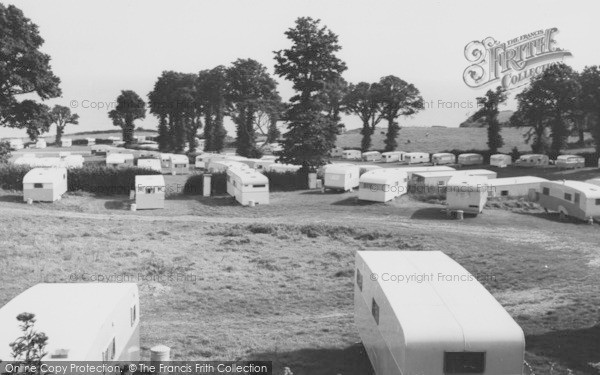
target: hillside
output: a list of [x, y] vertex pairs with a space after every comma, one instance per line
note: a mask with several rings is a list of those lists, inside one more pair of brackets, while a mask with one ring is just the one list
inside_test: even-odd
[[[473, 121], [472, 116], [462, 123], [461, 123], [459, 127], [464, 128], [481, 128], [486, 126], [485, 118], [482, 118], [476, 121]], [[498, 115], [499, 123], [500, 121], [501, 126], [505, 127], [509, 127], [509, 121], [515, 111], [509, 110], [500, 111]]]

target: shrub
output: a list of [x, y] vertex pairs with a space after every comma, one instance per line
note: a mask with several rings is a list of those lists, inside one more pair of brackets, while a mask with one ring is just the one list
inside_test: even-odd
[[20, 165], [16, 165], [9, 163], [0, 165], [0, 188], [8, 190], [22, 190], [23, 184], [23, 178], [28, 171], [32, 169], [31, 167], [27, 166]]
[[585, 158], [585, 167], [597, 167], [598, 165], [598, 160], [600, 157], [600, 153], [596, 152], [585, 152], [581, 153], [576, 154]]
[[[203, 184], [204, 174], [196, 174], [190, 176], [186, 181], [184, 188], [184, 194], [189, 195], [199, 195], [203, 193]], [[221, 195], [226, 194], [226, 173], [212, 173], [211, 184], [211, 195]]]
[[284, 191], [303, 190], [308, 189], [308, 174], [301, 172], [287, 172], [283, 173], [273, 172], [262, 172], [269, 180], [269, 185], [270, 191]]
[[10, 157], [11, 157], [10, 146], [9, 142], [0, 142], [0, 164], [7, 163]]

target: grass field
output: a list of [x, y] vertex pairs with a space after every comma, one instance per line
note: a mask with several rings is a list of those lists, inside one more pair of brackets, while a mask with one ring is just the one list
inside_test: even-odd
[[[432, 153], [455, 149], [460, 150], [487, 150], [487, 128], [448, 128], [426, 127], [405, 127], [400, 130], [398, 138], [398, 150], [409, 152], [418, 151]], [[504, 146], [499, 150], [507, 154], [516, 146], [521, 152], [531, 151], [531, 146], [525, 143], [524, 134], [527, 130], [515, 128], [502, 128], [501, 134], [504, 140]], [[355, 148], [360, 149], [362, 135], [355, 129], [338, 136], [337, 146], [344, 148]], [[385, 128], [377, 128], [372, 137], [372, 150], [384, 150]], [[575, 142], [577, 138], [571, 137], [568, 142]], [[591, 137], [586, 134], [586, 138]]]
[[172, 195], [163, 211], [127, 212], [127, 197], [94, 197], [84, 194], [70, 194], [55, 204], [23, 205], [17, 193], [3, 192], [0, 196], [0, 248], [5, 249], [0, 264], [0, 305], [37, 282], [79, 282], [100, 278], [138, 282], [141, 292], [142, 345], [146, 348], [160, 343], [170, 346], [175, 359], [273, 359], [277, 375], [287, 366], [296, 374], [369, 374], [371, 370], [353, 322], [352, 277], [355, 250], [442, 250], [480, 278], [526, 332], [527, 350], [526, 359], [537, 374], [565, 374], [569, 368], [576, 374], [596, 374], [590, 363], [600, 363], [600, 295], [596, 292], [600, 279], [599, 228], [580, 223], [562, 223], [538, 210], [489, 209], [479, 217], [462, 221], [449, 221], [439, 210], [444, 206], [414, 201], [405, 196], [387, 204], [360, 204], [355, 193], [335, 194], [303, 191], [271, 194], [271, 205], [251, 208], [236, 206], [229, 197], [183, 198]]

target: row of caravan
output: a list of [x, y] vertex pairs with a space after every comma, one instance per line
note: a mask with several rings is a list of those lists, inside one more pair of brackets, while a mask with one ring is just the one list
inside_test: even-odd
[[[387, 152], [369, 151], [364, 153], [359, 150], [350, 150], [334, 149], [330, 155], [334, 157], [339, 157], [346, 160], [358, 160], [389, 163], [396, 162], [410, 164], [431, 163], [435, 165], [448, 165], [453, 164], [464, 165], [480, 165], [484, 164], [484, 159], [483, 155], [475, 153], [464, 153], [457, 156], [452, 153], [436, 153], [432, 154], [421, 152], [407, 152], [397, 151]], [[545, 166], [551, 163], [548, 155], [536, 154], [521, 155], [514, 163], [516, 166], [525, 167]], [[553, 163], [560, 168], [582, 168], [585, 164], [585, 158], [575, 155], [560, 155]], [[489, 166], [504, 167], [513, 164], [512, 156], [507, 154], [495, 154], [490, 156]]]
[[73, 168], [79, 168], [83, 167], [84, 159], [82, 155], [76, 154], [71, 154], [68, 152], [61, 152], [58, 157], [38, 157], [34, 154], [24, 154], [16, 159], [13, 164], [17, 165], [28, 166], [34, 168], [38, 168], [61, 167], [70, 169]]

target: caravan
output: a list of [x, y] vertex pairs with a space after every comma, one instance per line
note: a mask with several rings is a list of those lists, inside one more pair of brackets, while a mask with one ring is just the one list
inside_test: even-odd
[[96, 139], [94, 138], [86, 138], [85, 141], [86, 139], [86, 144], [89, 146], [95, 145], [96, 143]]
[[344, 150], [342, 153], [342, 159], [351, 160], [360, 160], [362, 156], [362, 154], [360, 150]]
[[70, 169], [73, 168], [82, 168], [84, 163], [84, 159], [82, 155], [77, 154], [75, 155], [68, 155], [66, 156], [62, 159], [64, 163], [65, 167]]
[[137, 175], [135, 178], [135, 197], [136, 209], [160, 209], [164, 208], [165, 195], [166, 191], [165, 181], [163, 175]]
[[107, 155], [106, 160], [106, 165], [109, 167], [119, 167], [126, 166], [124, 154], [116, 153], [112, 153]]
[[469, 176], [477, 176], [484, 177], [489, 179], [493, 179], [497, 178], [497, 172], [492, 171], [483, 169], [464, 169], [465, 174]]
[[23, 197], [24, 201], [33, 200], [31, 201], [52, 202], [61, 199], [62, 195], [67, 192], [67, 169], [62, 167], [54, 167], [50, 168], [35, 168], [26, 173], [23, 179]]
[[40, 139], [36, 141], [35, 148], [40, 149], [46, 148], [47, 146], [47, 144], [45, 140], [44, 139]]
[[48, 338], [45, 350], [47, 354], [43, 361], [93, 361], [97, 362], [118, 361], [139, 361], [140, 355], [139, 322], [140, 310], [138, 289], [136, 283], [116, 283], [95, 282], [91, 283], [58, 283], [36, 284], [11, 300], [0, 309], [0, 361], [12, 361], [10, 344], [23, 335], [16, 317], [24, 312], [35, 314], [35, 327], [36, 331], [45, 333]]
[[11, 139], [7, 142], [9, 142], [9, 148], [12, 150], [20, 150], [24, 148], [24, 144], [22, 139], [18, 138], [16, 139]]
[[545, 166], [549, 165], [549, 159], [547, 155], [539, 154], [527, 154], [529, 155], [524, 155], [519, 158], [515, 163], [516, 166], [522, 167], [526, 167]]
[[149, 158], [145, 159], [138, 159], [137, 162], [137, 167], [156, 171], [157, 172], [162, 172], [162, 168], [161, 161], [160, 159], [152, 158]]
[[324, 183], [323, 185], [325, 189], [330, 189], [346, 191], [350, 191], [359, 185], [360, 170], [359, 166], [352, 164], [341, 163], [337, 164], [333, 164], [327, 165], [324, 169]]
[[538, 203], [547, 211], [552, 211], [559, 212], [561, 218], [568, 216], [574, 217], [581, 220], [600, 219], [600, 187], [596, 185], [580, 181], [564, 180], [562, 181], [545, 181], [540, 183], [541, 192]]
[[541, 182], [547, 181], [546, 179], [532, 176], [523, 176], [519, 177], [501, 178], [490, 179], [487, 181], [488, 191], [488, 197], [530, 197], [533, 201], [540, 191], [540, 186]]
[[[233, 166], [227, 169], [227, 192], [231, 195], [242, 205], [246, 206], [256, 204], [269, 204], [269, 181], [267, 177], [253, 169], [243, 166]], [[237, 162], [230, 162], [233, 163], [240, 164]]]
[[431, 161], [434, 165], [455, 164], [456, 162], [456, 157], [454, 154], [450, 153], [436, 153], [431, 156]]
[[274, 163], [267, 166], [267, 172], [284, 173], [294, 173], [301, 169], [301, 165], [284, 164]]
[[447, 210], [452, 211], [456, 211], [461, 210], [465, 213], [472, 214], [476, 216], [482, 212], [487, 200], [487, 184], [488, 179], [484, 177], [463, 175], [455, 175], [447, 182], [446, 193]]
[[445, 187], [448, 181], [453, 177], [457, 175], [466, 175], [466, 171], [448, 170], [450, 171], [429, 171], [417, 172], [411, 173], [411, 178], [410, 180], [411, 186], [422, 187], [437, 187]]
[[523, 331], [502, 306], [466, 269], [440, 251], [357, 251], [355, 258], [354, 297], [355, 321], [362, 342], [376, 375], [422, 375], [475, 374], [523, 374], [525, 339]]
[[561, 155], [556, 158], [555, 164], [558, 168], [571, 169], [581, 168], [585, 167], [585, 158], [581, 156], [575, 155]]
[[457, 162], [460, 165], [478, 165], [483, 164], [484, 159], [482, 155], [481, 154], [471, 153], [466, 153], [458, 155]]
[[343, 149], [339, 147], [333, 147], [335, 148], [331, 149], [330, 154], [329, 152], [330, 157], [334, 158], [338, 158], [342, 157], [343, 151]]
[[271, 165], [275, 163], [275, 161], [274, 160], [252, 159], [246, 159], [244, 160], [240, 160], [240, 162], [245, 164], [251, 168], [255, 169], [258, 171], [265, 171]]
[[512, 164], [512, 159], [511, 155], [503, 154], [495, 154], [490, 156], [490, 166], [494, 166], [502, 168]]
[[179, 174], [189, 174], [189, 159], [187, 155], [174, 154], [171, 155], [169, 164], [170, 164], [171, 173], [174, 175]]
[[407, 173], [398, 169], [392, 168], [384, 168], [380, 169], [372, 170], [362, 175], [359, 180], [359, 194], [358, 199], [361, 200], [379, 202], [386, 202], [404, 194], [407, 193]]
[[72, 139], [68, 138], [65, 138], [61, 139], [61, 144], [60, 146], [64, 148], [72, 147]]
[[362, 153], [362, 160], [365, 161], [380, 161], [382, 158], [382, 156], [380, 152], [376, 151], [370, 151]]
[[406, 153], [404, 156], [404, 160], [409, 164], [411, 164], [428, 163], [430, 155], [428, 153], [418, 152], [409, 152], [411, 153]]
[[383, 162], [388, 163], [404, 161], [404, 155], [407, 153], [400, 151], [391, 151], [389, 152], [385, 152], [381, 154]]

